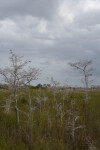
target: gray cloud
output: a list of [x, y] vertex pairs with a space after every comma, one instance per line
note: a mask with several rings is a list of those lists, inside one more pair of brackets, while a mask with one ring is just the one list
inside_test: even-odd
[[47, 19], [47, 20], [51, 18], [52, 18], [52, 17], [54, 14], [56, 10], [59, 3], [59, 0], [49, 0], [51, 1], [47, 0], [20, 0], [22, 1], [18, 0], [9, 0], [7, 1], [3, 0], [5, 1], [0, 0], [0, 15], [1, 13], [0, 18], [2, 19], [11, 17], [20, 16], [30, 15], [35, 16], [41, 18], [41, 17]]
[[7, 65], [8, 63], [7, 57], [9, 57], [9, 50], [12, 49], [15, 53], [20, 54], [26, 57], [23, 59], [28, 59], [32, 61], [32, 65], [39, 68], [43, 68], [43, 72], [40, 78], [39, 82], [45, 83], [47, 76], [50, 77], [52, 76], [58, 80], [62, 83], [67, 79], [71, 85], [76, 85], [76, 84], [80, 85], [79, 78], [82, 79], [80, 73], [78, 79], [77, 76], [78, 74], [69, 67], [68, 62], [73, 62], [82, 59], [93, 59], [93, 66], [95, 69], [94, 77], [95, 75], [95, 84], [98, 84], [100, 80], [100, 74], [98, 66], [100, 65], [99, 56], [100, 58], [100, 18], [99, 20], [100, 12], [100, 0], [93, 1], [95, 0], [69, 0], [71, 1], [65, 0], [50, 0], [52, 1], [46, 0], [24, 0], [20, 1], [18, 0], [14, 0], [2, 1], [0, 0], [0, 58], [1, 62], [0, 67]]

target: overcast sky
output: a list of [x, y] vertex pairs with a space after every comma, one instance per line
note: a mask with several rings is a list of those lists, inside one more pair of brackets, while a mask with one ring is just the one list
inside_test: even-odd
[[48, 83], [47, 77], [54, 77], [54, 79], [64, 84], [67, 79], [68, 85], [81, 85], [81, 78], [80, 73], [72, 69], [68, 64], [68, 62], [73, 62], [77, 61], [81, 59], [84, 60], [86, 59], [93, 60], [94, 73], [93, 74], [94, 84], [100, 84], [100, 0], [4, 0], [0, 0], [0, 68], [8, 65], [9, 50], [12, 49], [16, 54], [25, 56], [23, 58], [32, 61], [32, 66], [39, 68], [43, 70], [40, 79], [37, 83], [41, 82], [42, 83]]

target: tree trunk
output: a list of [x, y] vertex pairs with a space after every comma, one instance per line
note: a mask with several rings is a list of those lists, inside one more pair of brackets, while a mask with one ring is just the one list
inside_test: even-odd
[[87, 104], [88, 100], [88, 76], [87, 78], [86, 74], [84, 70], [85, 83], [85, 101]]
[[17, 106], [17, 102], [16, 93], [16, 89], [14, 89], [14, 98], [15, 106], [16, 118], [17, 123], [19, 123], [19, 110]]
[[29, 123], [31, 120], [31, 101], [30, 88], [30, 82], [29, 84]]
[[72, 123], [72, 139], [74, 143], [75, 130], [74, 131], [75, 127], [75, 121], [73, 117], [72, 120], [73, 118]]

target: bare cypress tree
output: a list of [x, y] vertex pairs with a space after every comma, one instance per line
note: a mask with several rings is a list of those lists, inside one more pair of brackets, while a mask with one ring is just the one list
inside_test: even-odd
[[25, 65], [29, 62], [28, 61], [24, 61], [23, 63], [22, 58], [22, 56], [18, 56], [11, 51], [13, 50], [10, 50], [10, 57], [9, 57], [11, 64], [9, 67], [5, 67], [4, 69], [0, 69], [0, 73], [3, 77], [5, 82], [8, 83], [9, 88], [11, 88], [13, 92], [14, 100], [14, 104], [16, 115], [16, 120], [18, 124], [19, 122], [19, 110], [17, 104], [17, 94], [18, 88], [22, 85], [24, 81], [25, 75], [23, 71], [24, 66], [27, 66]]
[[26, 80], [26, 84], [28, 85], [29, 99], [29, 123], [31, 120], [31, 113], [32, 109], [31, 102], [31, 92], [30, 94], [31, 83], [33, 80], [37, 80], [39, 75], [40, 75], [40, 70], [38, 69], [29, 67], [28, 71], [26, 72], [25, 70], [25, 74], [26, 78], [25, 76]]
[[85, 102], [89, 101], [88, 100], [88, 87], [89, 81], [89, 77], [93, 76], [92, 75], [93, 68], [89, 68], [88, 70], [88, 66], [92, 64], [92, 61], [90, 60], [83, 60], [85, 61], [80, 61], [73, 63], [69, 63], [69, 65], [76, 69], [81, 71], [84, 77], [85, 89]]
[[53, 92], [54, 102], [55, 100], [56, 104], [57, 106], [56, 93], [58, 92], [59, 88], [58, 87], [60, 83], [58, 81], [54, 80], [53, 76], [50, 80], [51, 82], [51, 88]]
[[68, 116], [67, 127], [70, 129], [73, 142], [75, 141], [75, 132], [80, 129], [84, 128], [84, 126], [82, 125], [78, 125], [77, 122], [80, 118], [78, 110], [75, 110], [75, 104], [74, 100], [71, 100], [70, 103], [70, 109], [68, 110], [67, 111]]

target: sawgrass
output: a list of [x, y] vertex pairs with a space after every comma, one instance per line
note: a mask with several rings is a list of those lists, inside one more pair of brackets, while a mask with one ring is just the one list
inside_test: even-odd
[[[33, 89], [31, 90], [32, 106], [34, 109], [32, 112], [32, 119], [30, 123], [30, 125], [28, 121], [28, 94], [27, 90], [24, 89], [19, 91], [17, 99], [18, 99], [18, 106], [20, 114], [20, 121], [19, 126], [16, 122], [16, 119], [14, 107], [13, 97], [11, 97], [12, 100], [10, 112], [8, 113], [5, 112], [5, 107], [2, 107], [5, 105], [6, 101], [10, 96], [13, 92], [6, 90], [1, 90], [0, 93], [0, 150], [56, 150], [88, 150], [88, 141], [90, 141], [95, 145], [96, 149], [96, 150], [100, 150], [100, 92], [96, 91], [89, 91], [89, 100], [87, 104], [85, 104], [84, 99], [85, 99], [84, 92], [85, 91], [79, 91], [77, 90], [68, 92], [63, 90], [59, 89], [57, 91], [45, 89]], [[68, 112], [71, 108], [71, 101], [75, 103], [72, 109], [73, 113], [77, 112], [80, 117], [76, 124], [77, 126], [82, 124], [83, 128], [82, 129], [78, 129], [75, 133], [74, 141], [73, 141], [70, 128], [69, 129], [67, 125], [68, 121]], [[41, 110], [40, 108], [40, 104], [37, 102], [36, 97], [37, 97], [40, 96], [41, 100], [45, 97], [49, 98], [46, 101], [41, 101]], [[63, 108], [61, 113], [60, 109], [60, 106]], [[64, 115], [61, 121], [61, 116], [64, 114]], [[55, 98], [54, 95], [54, 91], [55, 93]], [[63, 101], [63, 97], [64, 95], [64, 99]]]

